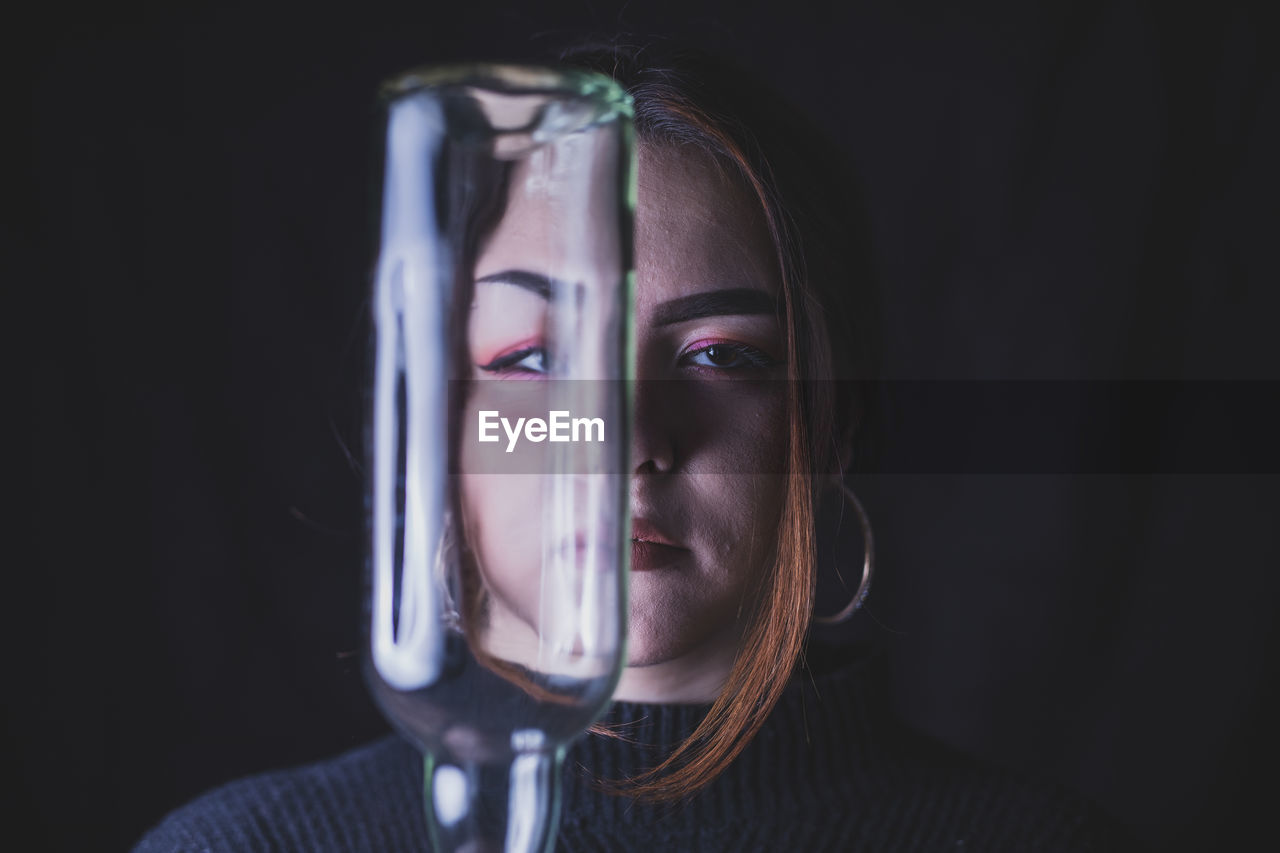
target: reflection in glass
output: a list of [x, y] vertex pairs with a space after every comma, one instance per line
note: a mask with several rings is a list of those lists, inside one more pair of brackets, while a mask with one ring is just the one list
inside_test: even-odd
[[376, 333], [371, 451], [371, 546], [368, 677], [377, 702], [396, 727], [425, 750], [430, 841], [439, 850], [548, 850], [555, 840], [563, 750], [602, 713], [619, 676], [625, 639], [626, 471], [631, 377], [629, 335], [631, 218], [634, 202], [629, 100], [613, 82], [595, 75], [513, 67], [478, 66], [410, 73], [387, 86], [388, 113], [381, 240], [374, 295]]

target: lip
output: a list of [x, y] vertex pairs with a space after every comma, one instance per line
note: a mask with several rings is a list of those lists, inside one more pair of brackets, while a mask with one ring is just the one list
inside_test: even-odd
[[632, 551], [631, 570], [636, 571], [647, 571], [672, 565], [689, 553], [688, 549], [681, 547], [649, 520], [640, 518], [632, 520]]
[[[562, 540], [557, 553], [561, 559], [571, 561], [580, 566], [585, 566], [589, 564], [610, 565], [614, 559], [611, 555], [615, 553], [605, 542], [590, 542], [585, 534], [580, 532]], [[594, 550], [595, 558], [591, 558]]]

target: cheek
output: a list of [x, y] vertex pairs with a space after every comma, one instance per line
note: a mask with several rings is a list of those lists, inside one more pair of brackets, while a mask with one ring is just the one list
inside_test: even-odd
[[701, 489], [711, 510], [704, 516], [708, 526], [715, 530], [707, 530], [718, 571], [732, 584], [755, 575], [766, 567], [774, 552], [784, 486], [783, 477], [770, 474], [730, 474], [704, 478]]
[[705, 528], [705, 537], [718, 568], [726, 583], [743, 584], [768, 568], [776, 552], [777, 533], [787, 478], [788, 439], [785, 395], [779, 394], [754, 398], [750, 405], [722, 408], [719, 427], [708, 434], [715, 437], [705, 443], [702, 470], [706, 472], [697, 476], [699, 496], [696, 502]]
[[509, 609], [528, 618], [537, 604], [537, 587], [542, 549], [540, 535], [539, 478], [531, 476], [506, 476], [495, 474], [462, 475], [461, 481], [466, 533], [470, 545], [477, 557], [485, 587]]
[[785, 385], [780, 382], [754, 383], [723, 381], [704, 383], [704, 399], [700, 405], [689, 407], [693, 414], [688, 425], [691, 470], [728, 475], [762, 476], [786, 473], [788, 424]]

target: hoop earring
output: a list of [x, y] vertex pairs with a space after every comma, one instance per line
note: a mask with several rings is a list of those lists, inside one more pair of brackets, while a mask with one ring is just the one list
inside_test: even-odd
[[864, 543], [864, 562], [861, 581], [853, 597], [845, 607], [836, 614], [829, 616], [813, 615], [813, 621], [818, 624], [829, 625], [845, 622], [861, 607], [869, 593], [874, 566], [874, 545], [872, 531], [868, 516], [854, 492], [842, 480], [838, 486], [846, 500], [851, 503], [858, 515], [861, 524]]

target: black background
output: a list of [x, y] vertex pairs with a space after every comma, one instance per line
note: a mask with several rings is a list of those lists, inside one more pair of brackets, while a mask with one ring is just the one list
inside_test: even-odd
[[[357, 658], [362, 556], [361, 385], [378, 145], [377, 83], [412, 65], [473, 58], [533, 58], [568, 31], [684, 33], [764, 74], [842, 143], [862, 183], [882, 288], [885, 375], [892, 379], [1280, 380], [1276, 341], [1277, 129], [1276, 31], [1244, 5], [868, 3], [776, 10], [772, 4], [558, 2], [554, 7], [479, 2], [348, 8], [215, 4], [159, 12], [117, 5], [49, 6], [5, 35], [19, 68], [7, 136], [30, 145], [16, 162], [8, 318], [27, 437], [20, 438], [8, 608], [7, 763], [19, 782], [5, 830], [37, 839], [21, 849], [124, 850], [167, 811], [211, 786], [246, 773], [315, 759], [361, 743], [385, 729], [364, 693]], [[1279, 566], [1277, 472], [1241, 466], [1218, 473], [877, 474], [858, 483], [878, 531], [881, 579], [869, 607], [892, 655], [895, 700], [914, 725], [993, 762], [1044, 773], [1102, 804], [1160, 850], [1242, 849], [1253, 831], [1267, 837], [1275, 795], [1275, 621]], [[1176, 440], [1182, 422], [1171, 412], [1152, 441]]]

